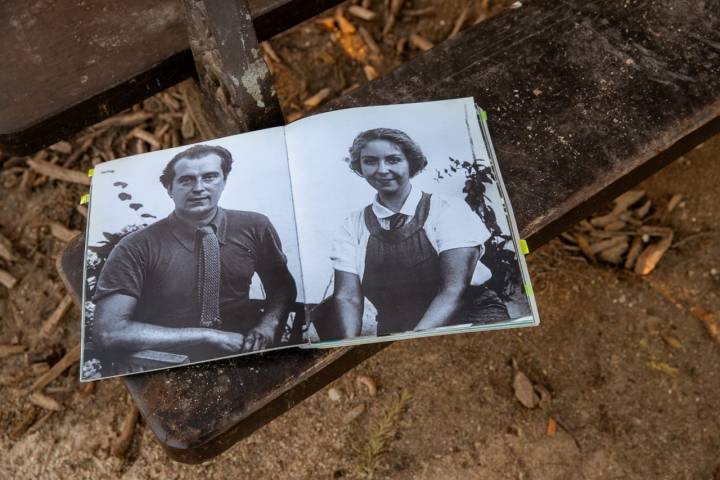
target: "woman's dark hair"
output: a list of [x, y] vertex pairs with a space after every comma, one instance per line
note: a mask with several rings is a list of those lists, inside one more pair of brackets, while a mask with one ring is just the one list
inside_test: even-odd
[[377, 128], [362, 132], [356, 136], [349, 150], [350, 157], [349, 166], [356, 174], [361, 175], [360, 155], [363, 148], [372, 140], [385, 140], [393, 143], [398, 146], [408, 160], [409, 164], [410, 177], [414, 177], [418, 173], [424, 169], [428, 162], [425, 156], [418, 145], [404, 132], [396, 129], [382, 128]]
[[175, 177], [175, 172], [174, 167], [177, 162], [182, 159], [198, 159], [213, 154], [217, 155], [221, 160], [221, 167], [225, 181], [231, 170], [233, 161], [231, 154], [228, 150], [220, 146], [202, 145], [196, 145], [186, 150], [180, 152], [171, 159], [164, 169], [160, 177], [160, 181], [165, 188], [169, 189], [173, 182]]

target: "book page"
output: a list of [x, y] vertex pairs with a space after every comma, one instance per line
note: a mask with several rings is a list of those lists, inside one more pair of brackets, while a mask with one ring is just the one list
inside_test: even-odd
[[99, 164], [93, 172], [87, 239], [83, 323], [82, 380], [146, 371], [305, 343], [302, 276], [283, 128], [275, 128], [149, 153]]
[[331, 345], [408, 338], [421, 335], [443, 334], [475, 327], [500, 328], [534, 323], [519, 265], [522, 260], [517, 251], [498, 184], [490, 166], [490, 155], [482, 137], [473, 98], [445, 101], [350, 109], [322, 114], [297, 121], [285, 128], [309, 321], [309, 337], [312, 344]]

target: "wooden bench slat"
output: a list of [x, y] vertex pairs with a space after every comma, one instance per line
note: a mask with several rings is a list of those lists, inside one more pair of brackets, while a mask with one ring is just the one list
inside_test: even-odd
[[[472, 96], [489, 111], [490, 129], [521, 232], [534, 248], [598, 204], [598, 199], [613, 197], [631, 182], [636, 182], [720, 130], [720, 57], [715, 39], [720, 28], [720, 5], [716, 2], [639, 1], [630, 6], [610, 0], [589, 2], [540, 0], [523, 2], [523, 7], [477, 25], [361, 89], [326, 106], [330, 109], [365, 105]], [[377, 344], [342, 350], [314, 352], [292, 350], [124, 378], [150, 426], [173, 458], [193, 463], [212, 457], [374, 352]], [[167, 398], [181, 399], [194, 409], [168, 412], [163, 404]], [[67, 270], [82, 268], [77, 256], [64, 258]], [[226, 399], [218, 402], [216, 388], [221, 388]], [[76, 270], [72, 288], [80, 289]]]
[[[192, 56], [189, 49], [182, 5], [178, 0], [128, 0], [121, 2], [106, 0], [91, 1], [61, 0], [50, 4], [14, 1], [0, 2], [0, 39], [7, 68], [0, 69], [0, 149], [19, 155], [30, 153], [123, 110], [157, 92], [193, 75], [195, 71]], [[265, 40], [336, 4], [340, 0], [248, 0], [258, 40]]]

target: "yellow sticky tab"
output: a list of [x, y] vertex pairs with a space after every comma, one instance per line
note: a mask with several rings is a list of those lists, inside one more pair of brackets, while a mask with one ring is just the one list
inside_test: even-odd
[[525, 292], [528, 297], [533, 297], [534, 295], [533, 289], [531, 284], [524, 284], [524, 286]]
[[487, 121], [487, 112], [485, 110], [481, 110], [481, 115], [482, 121], [486, 123]]
[[81, 196], [80, 201], [80, 205], [84, 205], [89, 203], [90, 196], [89, 194], [85, 194]]
[[89, 168], [87, 175], [88, 173], [88, 177], [93, 177], [94, 173], [94, 169], [92, 167], [90, 170]]
[[525, 255], [529, 254], [530, 251], [526, 240], [522, 239], [521, 238], [520, 243], [521, 252]]

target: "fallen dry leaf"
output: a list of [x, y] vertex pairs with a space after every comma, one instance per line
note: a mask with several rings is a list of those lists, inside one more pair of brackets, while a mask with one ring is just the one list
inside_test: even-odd
[[433, 48], [434, 44], [427, 39], [417, 34], [414, 33], [409, 36], [409, 40], [412, 45], [420, 51], [425, 52]]
[[705, 310], [696, 306], [690, 308], [691, 314], [702, 321], [711, 337], [717, 342], [720, 343], [720, 319], [711, 312]]
[[638, 257], [642, 250], [643, 244], [641, 236], [634, 236], [633, 240], [629, 250], [627, 256], [624, 266], [627, 269], [633, 269], [633, 268]]
[[309, 109], [315, 108], [321, 104], [331, 93], [331, 89], [326, 87], [322, 89], [315, 94], [310, 97], [303, 102], [304, 106]]
[[0, 285], [2, 285], [9, 289], [13, 288], [17, 282], [17, 279], [8, 272], [4, 270], [0, 269]]
[[610, 263], [616, 265], [622, 263], [622, 256], [629, 248], [628, 241], [623, 242], [619, 243], [610, 248], [604, 249], [603, 251], [599, 252], [598, 257], [605, 262]]
[[340, 391], [333, 387], [329, 389], [328, 390], [328, 396], [331, 401], [336, 402], [340, 401], [342, 399], [342, 395]]
[[358, 418], [365, 410], [365, 405], [361, 403], [346, 413], [343, 418], [343, 423], [348, 424]]
[[611, 213], [606, 215], [602, 216], [595, 217], [590, 220], [590, 224], [595, 227], [603, 228], [607, 225], [619, 220], [619, 216], [615, 214]]
[[379, 75], [377, 71], [373, 66], [369, 65], [365, 65], [364, 68], [364, 72], [366, 76], [366, 78], [370, 81], [375, 80]]
[[356, 378], [356, 384], [365, 386], [370, 396], [375, 396], [377, 392], [377, 388], [376, 384], [374, 380], [368, 376], [364, 375], [361, 375]]
[[581, 234], [577, 234], [576, 236], [578, 244], [583, 254], [593, 263], [597, 261], [594, 253], [591, 247], [588, 239], [585, 235]]
[[61, 404], [54, 399], [40, 392], [36, 392], [31, 394], [29, 398], [32, 403], [44, 409], [54, 411], [58, 411], [62, 410]]
[[513, 383], [513, 387], [516, 399], [525, 407], [531, 409], [536, 407], [539, 403], [540, 399], [528, 377], [521, 371], [517, 371], [514, 376]]
[[554, 438], [557, 432], [557, 423], [555, 419], [551, 417], [548, 420], [546, 431], [547, 436], [551, 438]]
[[625, 236], [620, 236], [618, 237], [613, 237], [606, 240], [602, 240], [594, 243], [590, 245], [591, 249], [594, 254], [597, 254], [603, 251], [628, 243], [628, 238]]
[[60, 153], [68, 155], [72, 152], [72, 146], [69, 142], [65, 141], [60, 141], [50, 146], [49, 149], [54, 151]]
[[640, 201], [645, 195], [645, 190], [631, 190], [624, 193], [615, 199], [614, 203], [613, 212], [616, 215], [629, 209], [633, 205]]
[[661, 372], [672, 377], [676, 377], [679, 373], [679, 369], [668, 364], [668, 363], [652, 359], [649, 363], [650, 368]]
[[637, 260], [634, 271], [640, 275], [647, 275], [652, 272], [664, 254], [668, 249], [672, 242], [673, 235], [670, 233], [657, 242], [648, 246], [640, 255]]
[[682, 347], [682, 342], [678, 339], [675, 337], [668, 335], [663, 334], [662, 337], [666, 344], [673, 348], [678, 349]]
[[642, 219], [648, 214], [652, 204], [651, 200], [647, 200], [644, 204], [635, 210], [634, 209], [633, 216], [634, 216], [639, 219]]
[[349, 13], [357, 17], [367, 21], [371, 21], [377, 17], [377, 13], [373, 11], [363, 7], [355, 5], [351, 5], [348, 9]]

